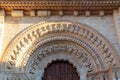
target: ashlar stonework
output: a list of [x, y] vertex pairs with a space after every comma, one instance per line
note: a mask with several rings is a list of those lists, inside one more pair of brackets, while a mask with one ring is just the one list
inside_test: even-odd
[[120, 5], [120, 1], [93, 1], [95, 0], [90, 1], [86, 0], [87, 1], [82, 1], [77, 0], [73, 1], [68, 1], [64, 0], [60, 1], [53, 0], [49, 1], [26, 1], [18, 1], [0, 1], [0, 39], [0, 52], [1, 50], [0, 59], [0, 80], [43, 80], [45, 72], [49, 65], [56, 61], [66, 61], [71, 64], [72, 64], [76, 71], [80, 79], [78, 80], [120, 80], [120, 37], [119, 39], [120, 31], [120, 13], [119, 9]]

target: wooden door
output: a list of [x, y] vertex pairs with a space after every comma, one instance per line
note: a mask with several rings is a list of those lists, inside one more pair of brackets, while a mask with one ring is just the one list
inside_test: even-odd
[[74, 69], [73, 65], [68, 63], [69, 62], [61, 61], [57, 61], [55, 62], [54, 62], [49, 65], [48, 66], [45, 70], [44, 76], [43, 76], [42, 80], [79, 80], [80, 79], [77, 73], [75, 67]]

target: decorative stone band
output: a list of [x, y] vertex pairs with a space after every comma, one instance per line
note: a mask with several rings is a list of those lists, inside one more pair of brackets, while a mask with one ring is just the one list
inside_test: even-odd
[[80, 10], [75, 10], [69, 11], [65, 10], [67, 11], [63, 10], [60, 10], [56, 11], [48, 10], [44, 9], [46, 10], [31, 10], [27, 11], [20, 9], [22, 10], [16, 9], [11, 10], [11, 12], [9, 12], [5, 11], [6, 10], [2, 9], [0, 11], [3, 11], [4, 10], [4, 12], [5, 15], [8, 14], [14, 17], [22, 17], [26, 15], [29, 16], [35, 16], [44, 17], [48, 17], [52, 15], [60, 15], [58, 16], [71, 15], [76, 16], [83, 15], [87, 16], [96, 15], [103, 16], [108, 13], [105, 12], [107, 11], [101, 10], [100, 10], [96, 12], [95, 13], [94, 15], [94, 11], [86, 10], [81, 12]]
[[110, 73], [109, 75], [110, 69], [108, 69], [106, 70], [98, 71], [94, 73], [88, 73], [87, 76], [87, 80], [99, 80], [97, 79], [102, 80], [112, 80], [114, 79], [110, 78]]
[[[68, 21], [47, 21], [36, 25], [34, 25], [26, 29], [22, 32], [16, 37], [13, 40], [9, 45], [5, 51], [4, 54], [2, 61], [3, 62], [7, 62], [9, 65], [6, 67], [11, 70], [12, 66], [16, 66], [22, 63], [18, 63], [21, 62], [21, 57], [23, 60], [24, 56], [26, 59], [30, 59], [29, 58], [32, 54], [36, 47], [37, 43], [41, 41], [41, 38], [48, 34], [49, 37], [50, 33], [55, 33], [54, 36], [58, 39], [60, 38], [61, 40], [65, 37], [63, 36], [66, 32], [72, 35], [65, 38], [66, 40], [71, 40], [76, 43], [81, 44], [81, 46], [84, 46], [87, 51], [92, 51], [96, 50], [95, 54], [97, 52], [99, 53], [95, 56], [100, 56], [100, 57], [103, 61], [106, 68], [109, 67], [114, 67], [119, 66], [119, 55], [117, 55], [115, 50], [111, 45], [108, 40], [107, 41], [104, 37], [94, 30], [86, 25], [81, 24]], [[60, 37], [57, 37], [58, 35], [55, 35], [58, 33], [60, 35], [60, 34], [64, 34]], [[81, 43], [80, 39], [84, 39], [83, 43], [82, 41]], [[24, 55], [28, 55], [26, 54], [31, 54], [29, 55], [27, 56]], [[91, 47], [90, 45], [92, 45], [92, 49]], [[41, 42], [42, 44], [44, 43], [42, 42]], [[51, 40], [54, 38], [50, 39]]]
[[32, 10], [48, 10], [52, 11], [53, 16], [55, 14], [59, 14], [58, 12], [61, 10], [65, 11], [63, 12], [69, 15], [72, 14], [74, 14], [74, 10], [78, 10], [79, 14], [81, 15], [85, 15], [85, 14], [88, 9], [91, 13], [91, 15], [99, 15], [99, 13], [103, 15], [103, 13], [99, 12], [102, 10], [106, 12], [103, 12], [107, 15], [108, 14], [112, 14], [113, 10], [112, 12], [113, 9], [118, 9], [120, 6], [120, 2], [119, 0], [113, 1], [106, 1], [108, 0], [102, 1], [98, 1], [94, 0], [96, 1], [0, 1], [0, 9], [5, 9], [6, 13], [7, 14], [11, 14], [11, 10], [22, 10], [25, 12], [22, 12], [26, 15], [30, 15], [29, 11], [30, 12]]
[[34, 72], [37, 68], [37, 67], [42, 59], [43, 58], [47, 56], [50, 56], [56, 54], [56, 55], [60, 53], [63, 53], [60, 55], [64, 54], [68, 54], [73, 56], [77, 58], [78, 58], [78, 60], [82, 62], [82, 63], [85, 67], [88, 73], [93, 72], [95, 72], [97, 70], [96, 67], [97, 66], [99, 65], [96, 65], [92, 62], [95, 62], [91, 60], [90, 57], [90, 55], [89, 57], [87, 53], [86, 55], [86, 51], [85, 53], [82, 49], [78, 49], [74, 46], [69, 45], [65, 44], [66, 45], [62, 44], [56, 44], [58, 45], [53, 44], [52, 45], [43, 47], [44, 48], [41, 47], [35, 51], [36, 53], [35, 54], [33, 53], [32, 57], [30, 58], [28, 62], [27, 67], [31, 69], [29, 69], [29, 74], [34, 74]]
[[13, 9], [28, 9], [26, 10], [30, 9], [28, 10], [33, 9], [93, 9], [91, 10], [95, 9], [93, 10], [102, 9], [114, 9], [119, 7], [120, 5], [120, 1], [118, 0], [114, 1], [0, 1], [0, 5], [1, 3], [0, 7], [8, 10]]
[[[27, 65], [26, 72], [27, 70], [26, 74], [27, 73], [26, 75], [30, 78], [33, 77], [33, 79], [35, 75], [36, 77], [36, 72], [39, 71], [40, 71], [39, 75], [38, 76], [42, 78], [44, 75], [45, 70], [49, 64], [55, 61], [60, 61], [58, 60], [66, 61], [74, 65], [72, 66], [77, 69], [76, 70], [79, 76], [83, 76], [79, 78], [81, 78], [86, 80], [86, 76], [87, 72], [85, 67], [83, 66], [81, 61], [74, 56], [72, 54], [66, 53], [68, 51], [65, 51], [65, 54], [63, 50], [63, 53], [59, 52], [61, 53], [56, 53], [56, 52], [51, 55], [48, 54], [48, 56], [47, 54], [45, 58], [44, 56], [41, 60], [40, 58], [40, 54], [38, 53], [35, 57], [37, 60], [34, 59], [33, 58], [29, 61], [32, 61], [32, 63], [29, 64], [31, 65]], [[34, 60], [33, 61], [31, 60], [33, 59]], [[40, 74], [41, 72], [41, 76]]]

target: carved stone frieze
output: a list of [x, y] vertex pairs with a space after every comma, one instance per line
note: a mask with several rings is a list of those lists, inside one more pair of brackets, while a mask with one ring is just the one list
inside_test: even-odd
[[31, 57], [28, 63], [29, 65], [27, 66], [30, 66], [30, 74], [33, 74], [40, 62], [42, 58], [50, 55], [61, 53], [64, 52], [62, 53], [73, 55], [75, 56], [82, 61], [82, 62], [86, 68], [88, 72], [94, 72], [96, 68], [92, 65], [95, 65], [92, 60], [90, 60], [89, 56], [86, 55], [86, 53], [79, 49], [73, 46], [72, 46], [65, 44], [58, 44], [56, 45], [54, 44], [50, 46], [46, 46], [42, 48], [40, 47], [38, 50], [39, 53], [37, 53], [33, 54], [33, 57]]
[[[36, 75], [37, 71], [40, 71], [41, 73], [42, 74], [38, 76], [41, 78], [43, 77], [45, 68], [47, 68], [48, 65], [54, 61], [60, 60], [64, 61], [68, 61], [69, 63], [73, 64], [73, 67], [76, 68], [78, 75], [84, 76], [80, 78], [85, 79], [86, 79], [86, 74], [87, 72], [81, 61], [79, 61], [79, 59], [77, 57], [73, 56], [68, 53], [62, 52], [64, 53], [59, 52], [61, 53], [56, 53], [58, 54], [54, 53], [48, 56], [44, 57], [42, 57], [42, 59], [38, 62], [37, 62], [34, 58], [34, 61], [32, 60], [30, 60], [31, 63], [28, 64], [26, 68], [28, 78], [29, 77], [30, 78], [34, 78]], [[32, 64], [33, 63], [31, 62], [36, 62], [39, 64], [34, 63], [36, 64]], [[39, 54], [38, 56], [40, 56]]]
[[[88, 48], [88, 53], [89, 53], [89, 55], [92, 55], [92, 57], [94, 60], [97, 66], [99, 65], [99, 68], [103, 68], [105, 65], [103, 64], [103, 62], [100, 57], [94, 49], [92, 49], [92, 47], [90, 47], [90, 44], [89, 47], [87, 47], [88, 45], [87, 43], [82, 40], [77, 40], [73, 38], [72, 37], [71, 38], [66, 36], [52, 37], [52, 36], [49, 36], [49, 38], [48, 39], [40, 40], [42, 42], [37, 44], [37, 46], [33, 45], [33, 47], [30, 48], [31, 51], [29, 52], [29, 49], [27, 55], [29, 55], [30, 57], [31, 53], [33, 53], [33, 51], [35, 51], [40, 46], [44, 44], [46, 44], [50, 42], [56, 42], [59, 43], [59, 39], [60, 41], [67, 41], [65, 44], [67, 44], [67, 42], [73, 43], [73, 42], [76, 43], [77, 42], [78, 46], [83, 46], [84, 48]], [[24, 60], [22, 61], [23, 63], [21, 64], [22, 65], [26, 66], [27, 60]], [[66, 51], [68, 49], [72, 50], [72, 48], [66, 48]], [[73, 52], [77, 52], [77, 50], [73, 50]], [[36, 49], [32, 50], [34, 46]], [[76, 55], [79, 53], [76, 53]], [[25, 57], [25, 59], [27, 58]], [[58, 47], [59, 50], [59, 47]], [[39, 42], [39, 41], [38, 41]], [[92, 50], [91, 49], [92, 49]], [[52, 50], [51, 50], [52, 51]], [[81, 56], [80, 56], [81, 57]]]
[[53, 11], [52, 13], [56, 15], [56, 13], [60, 10], [64, 10], [68, 15], [73, 14], [74, 9], [75, 10], [78, 10], [80, 15], [85, 15], [85, 11], [88, 10], [92, 11], [91, 12], [91, 14], [95, 15], [99, 15], [99, 12], [100, 12], [100, 16], [103, 15], [103, 11], [102, 14], [100, 11], [102, 10], [106, 11], [105, 12], [105, 14], [112, 14], [112, 10], [114, 9], [118, 9], [120, 5], [120, 1], [118, 0], [112, 1], [114, 0], [110, 1], [106, 1], [108, 0], [102, 1], [98, 1], [94, 0], [90, 1], [77, 0], [73, 1], [48, 1], [44, 0], [46, 1], [41, 0], [39, 1], [7, 1], [3, 0], [1, 1], [0, 2], [0, 9], [5, 9], [6, 13], [7, 14], [11, 14], [11, 10], [23, 10], [25, 15], [31, 15], [30, 9], [31, 10], [49, 10]]

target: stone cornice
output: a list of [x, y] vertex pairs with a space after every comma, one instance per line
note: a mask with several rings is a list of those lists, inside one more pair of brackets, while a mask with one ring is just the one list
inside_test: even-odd
[[[71, 14], [71, 11], [76, 10], [81, 11], [81, 13], [81, 14], [85, 14], [83, 13], [82, 12], [83, 12], [87, 10], [93, 11], [92, 14], [97, 14], [97, 11], [104, 10], [105, 12], [105, 14], [112, 14], [112, 10], [115, 9], [116, 9], [120, 6], [120, 2], [119, 0], [111, 1], [106, 1], [108, 0], [104, 1], [80, 1], [76, 0], [78, 1], [0, 1], [0, 9], [3, 9], [7, 11], [7, 13], [8, 15], [10, 11], [15, 9], [20, 10], [28, 11], [33, 10], [49, 10], [53, 11], [53, 14], [57, 14], [58, 10], [65, 10], [65, 11], [67, 10], [66, 14], [67, 12], [67, 14]], [[29, 13], [27, 12], [23, 13], [25, 14]]]
[[31, 10], [32, 9], [53, 9], [51, 10], [64, 9], [62, 10], [66, 9], [68, 10], [70, 9], [75, 9], [84, 10], [88, 9], [87, 10], [89, 9], [91, 10], [106, 9], [114, 9], [119, 7], [120, 5], [120, 1], [0, 1], [0, 8], [8, 10], [15, 9]]

